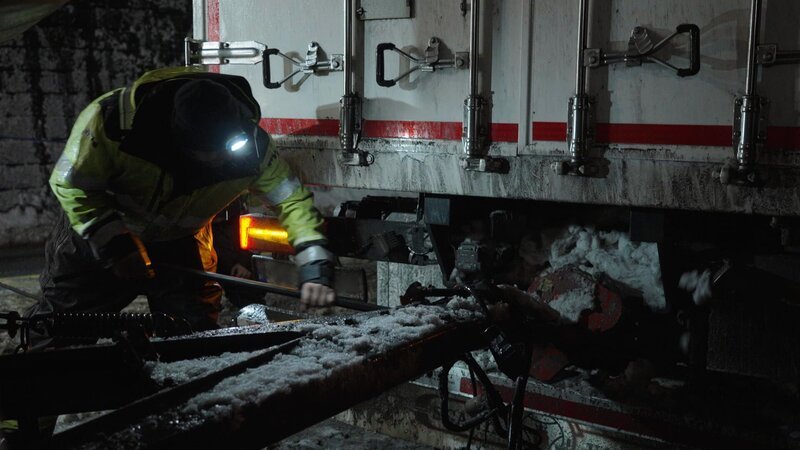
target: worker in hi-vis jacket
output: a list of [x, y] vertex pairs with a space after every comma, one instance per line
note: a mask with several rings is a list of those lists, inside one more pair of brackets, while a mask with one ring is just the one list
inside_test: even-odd
[[278, 155], [273, 139], [259, 127], [260, 109], [245, 78], [204, 72], [195, 68], [167, 68], [146, 73], [131, 86], [114, 90], [93, 101], [80, 115], [51, 176], [50, 185], [65, 214], [54, 227], [46, 246], [46, 264], [40, 280], [43, 298], [28, 315], [35, 316], [52, 312], [117, 312], [140, 294], [147, 294], [150, 310], [187, 321], [195, 331], [217, 327], [222, 291], [217, 283], [158, 268], [160, 263], [214, 272], [217, 258], [212, 243], [211, 222], [215, 215], [245, 191], [275, 209], [296, 251], [302, 302], [308, 305], [324, 305], [333, 302], [333, 254], [327, 250], [322, 218], [313, 205], [312, 194], [305, 189]]

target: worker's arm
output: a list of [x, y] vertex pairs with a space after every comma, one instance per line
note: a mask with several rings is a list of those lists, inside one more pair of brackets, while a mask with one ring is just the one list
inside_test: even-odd
[[52, 190], [66, 214], [73, 229], [89, 242], [96, 258], [123, 278], [135, 278], [152, 275], [146, 251], [140, 240], [129, 231], [114, 207], [114, 200], [108, 192], [111, 182], [118, 170], [119, 156], [117, 145], [105, 136], [100, 105], [97, 101], [92, 103], [81, 113], [72, 130], [64, 150], [55, 167], [49, 181]]
[[322, 231], [323, 220], [313, 203], [313, 196], [291, 172], [286, 162], [279, 157], [274, 142], [263, 130], [259, 130], [259, 147], [266, 149], [261, 175], [250, 188], [252, 193], [277, 211], [280, 222], [287, 231], [290, 244], [295, 248], [301, 288], [301, 301], [313, 305], [323, 305], [331, 303], [335, 297], [333, 289], [333, 266], [334, 256], [327, 248], [327, 239]]

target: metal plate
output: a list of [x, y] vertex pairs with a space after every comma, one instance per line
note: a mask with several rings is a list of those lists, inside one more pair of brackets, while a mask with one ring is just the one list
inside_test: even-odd
[[397, 1], [399, 0], [361, 0], [359, 13], [362, 20], [398, 19], [412, 18], [412, 8], [413, 0]]

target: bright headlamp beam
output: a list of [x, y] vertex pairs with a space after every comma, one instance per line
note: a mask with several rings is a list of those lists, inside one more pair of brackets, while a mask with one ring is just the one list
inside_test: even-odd
[[237, 138], [230, 143], [229, 146], [229, 150], [233, 152], [235, 152], [241, 149], [247, 144], [248, 140], [247, 138]]

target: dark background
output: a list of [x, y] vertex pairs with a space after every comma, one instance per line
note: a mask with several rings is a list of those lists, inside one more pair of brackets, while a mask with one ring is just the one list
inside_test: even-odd
[[76, 117], [91, 100], [109, 90], [129, 84], [147, 70], [183, 64], [183, 38], [191, 34], [192, 20], [192, 0], [130, 0], [126, 1], [76, 0], [69, 3], [15, 39], [0, 43], [0, 247], [42, 243], [46, 237], [58, 207], [49, 191], [47, 181], [53, 166], [60, 154]]

